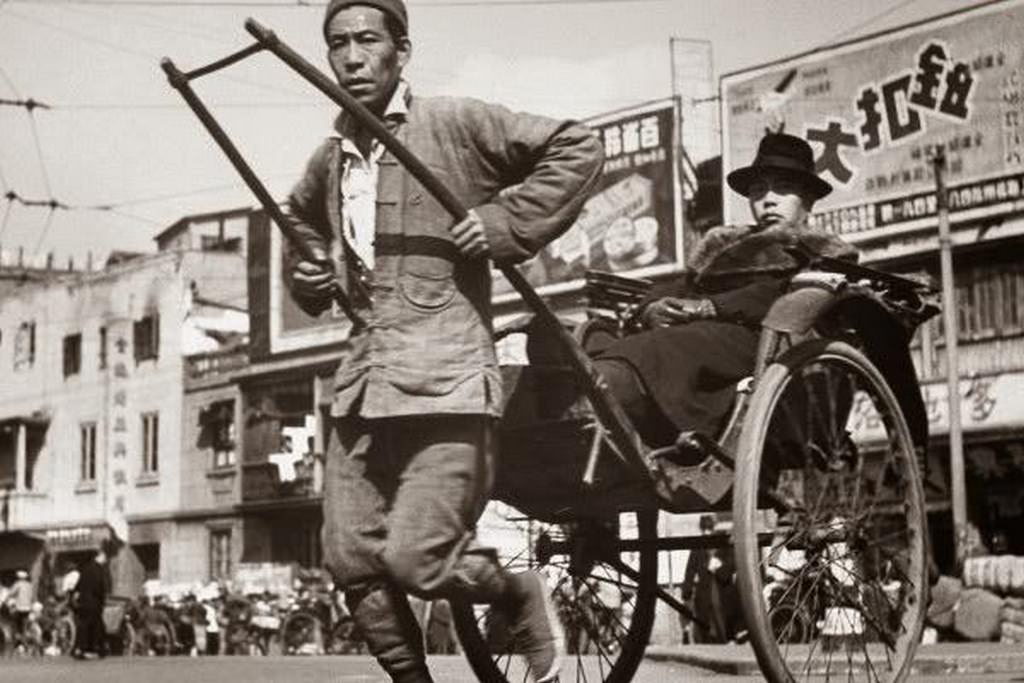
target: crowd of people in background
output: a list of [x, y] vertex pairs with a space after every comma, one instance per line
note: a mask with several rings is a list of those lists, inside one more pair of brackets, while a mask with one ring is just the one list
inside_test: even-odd
[[[205, 585], [165, 586], [154, 580], [143, 585], [143, 595], [133, 600], [111, 595], [106, 553], [101, 551], [80, 567], [69, 566], [54, 582], [54, 590], [36, 589], [27, 570], [17, 570], [13, 584], [0, 587], [0, 656], [70, 656], [87, 661], [111, 655], [136, 656], [188, 655], [192, 656], [285, 654], [289, 655], [360, 654], [367, 651], [338, 590], [318, 572], [300, 573], [290, 587], [261, 588], [214, 581]], [[428, 652], [454, 653], [456, 648], [450, 610], [444, 601], [420, 602], [412, 607], [422, 625]]]

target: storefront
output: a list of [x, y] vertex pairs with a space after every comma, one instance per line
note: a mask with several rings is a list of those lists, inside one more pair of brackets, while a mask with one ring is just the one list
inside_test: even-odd
[[38, 534], [15, 531], [0, 533], [0, 585], [9, 586], [13, 581], [17, 570], [27, 570], [35, 581], [41, 575], [45, 549], [45, 538]]

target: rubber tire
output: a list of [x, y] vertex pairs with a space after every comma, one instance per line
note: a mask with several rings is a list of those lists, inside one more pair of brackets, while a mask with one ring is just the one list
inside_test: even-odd
[[738, 449], [733, 506], [735, 556], [741, 601], [752, 644], [763, 674], [770, 683], [792, 683], [796, 680], [788, 668], [775, 640], [762, 590], [760, 547], [757, 535], [758, 484], [764, 441], [777, 401], [796, 372], [814, 361], [829, 358], [845, 362], [868, 378], [892, 414], [895, 430], [904, 452], [910, 454], [905, 463], [912, 490], [910, 504], [917, 519], [913, 531], [917, 547], [914, 551], [918, 565], [915, 600], [903, 616], [903, 625], [908, 631], [902, 642], [903, 656], [888, 682], [899, 683], [907, 678], [923, 629], [928, 588], [927, 577], [927, 519], [924, 507], [924, 496], [912, 439], [898, 401], [881, 373], [864, 354], [845, 342], [816, 339], [795, 346], [769, 366], [758, 380], [743, 426]]

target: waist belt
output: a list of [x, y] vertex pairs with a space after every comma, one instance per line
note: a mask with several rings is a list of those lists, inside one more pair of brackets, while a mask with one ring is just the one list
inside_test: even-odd
[[427, 235], [410, 235], [389, 233], [391, 234], [377, 234], [374, 241], [374, 250], [377, 255], [386, 256], [405, 256], [409, 255], [434, 257], [456, 262], [459, 257], [459, 252], [453, 241]]

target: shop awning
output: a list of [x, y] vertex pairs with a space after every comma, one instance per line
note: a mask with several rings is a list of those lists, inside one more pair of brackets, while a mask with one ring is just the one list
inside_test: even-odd
[[20, 569], [30, 570], [36, 561], [44, 551], [45, 543], [43, 537], [18, 531], [0, 533], [0, 571], [10, 571]]

